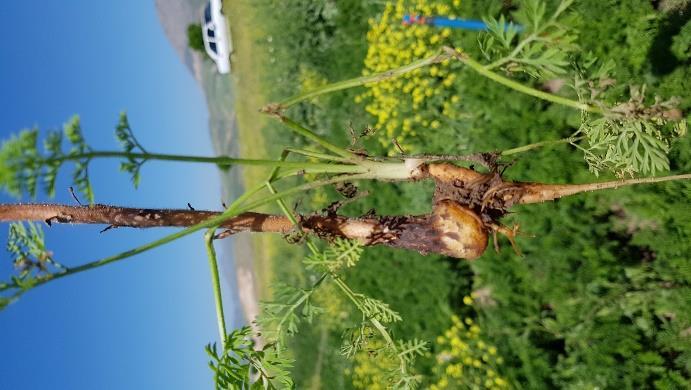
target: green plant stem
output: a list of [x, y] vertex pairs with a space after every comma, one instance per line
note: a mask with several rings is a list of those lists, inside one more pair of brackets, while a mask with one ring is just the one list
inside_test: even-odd
[[298, 300], [291, 305], [283, 316], [276, 326], [277, 334], [280, 335], [282, 326], [288, 319], [291, 313], [292, 313], [306, 301], [323, 282], [327, 278], [328, 274], [324, 273], [313, 285], [308, 291], [303, 291], [303, 293]]
[[349, 160], [345, 158], [340, 157], [329, 154], [322, 153], [310, 150], [305, 149], [291, 148], [284, 149], [289, 152], [301, 155], [308, 157], [311, 157], [329, 161], [348, 162]]
[[[285, 203], [284, 199], [278, 199], [277, 202], [278, 206], [295, 227], [299, 228], [299, 224], [297, 220], [293, 214], [289, 209]], [[265, 183], [266, 188], [273, 194], [278, 193], [272, 184], [275, 180], [278, 173], [278, 168], [275, 168], [273, 172], [270, 175]], [[307, 237], [306, 244], [312, 253], [313, 255], [317, 255], [318, 251], [316, 245]], [[294, 153], [289, 147], [282, 152], [280, 159], [282, 160], [286, 159], [289, 153]]]
[[507, 156], [521, 153], [543, 147], [567, 143], [571, 143], [579, 140], [584, 137], [568, 137], [563, 139], [543, 141], [509, 149], [502, 151], [501, 154], [503, 156]]
[[[277, 202], [281, 210], [291, 222], [294, 226], [299, 227], [299, 223], [293, 214], [289, 209], [283, 200], [284, 199], [278, 199]], [[307, 247], [309, 248], [313, 255], [318, 255], [318, 250], [316, 246], [308, 236], [306, 243]], [[277, 193], [270, 180], [265, 183], [266, 186], [272, 194]]]
[[357, 157], [354, 153], [333, 144], [324, 138], [289, 118], [284, 116], [279, 116], [279, 120], [296, 133], [332, 152], [347, 159], [351, 160]]
[[[364, 310], [354, 293], [340, 277], [332, 274], [332, 278], [336, 284], [353, 303], [364, 315]], [[368, 318], [368, 320], [379, 332], [385, 340], [388, 345], [396, 351], [397, 351], [397, 346], [384, 325], [380, 321], [375, 318]], [[406, 366], [405, 362], [399, 354], [400, 366], [402, 373], [406, 374]]]
[[274, 160], [258, 159], [249, 159], [235, 158], [223, 156], [213, 157], [178, 155], [170, 154], [148, 153], [140, 153], [113, 151], [91, 151], [91, 152], [67, 155], [51, 159], [45, 159], [44, 163], [86, 160], [98, 158], [114, 158], [171, 161], [202, 163], [211, 163], [221, 166], [238, 165], [261, 166], [304, 169], [321, 170], [325, 173], [351, 173], [361, 171], [351, 164], [340, 164]]
[[455, 58], [479, 74], [487, 78], [521, 93], [554, 103], [578, 109], [578, 110], [605, 115], [606, 113], [603, 109], [583, 103], [567, 98], [555, 95], [526, 86], [520, 83], [500, 75], [490, 70], [464, 53], [458, 53], [455, 49], [445, 46], [444, 50]]
[[374, 83], [397, 77], [410, 72], [416, 69], [440, 62], [450, 58], [449, 54], [442, 52], [433, 55], [413, 62], [404, 66], [386, 71], [333, 83], [312, 90], [289, 98], [276, 104], [279, 110], [283, 110], [303, 101], [314, 97], [333, 92], [364, 85], [370, 83]]
[[417, 69], [452, 58], [457, 59], [481, 75], [498, 83], [522, 93], [547, 101], [589, 112], [604, 115], [608, 113], [601, 108], [535, 89], [495, 73], [491, 69], [502, 64], [497, 62], [485, 66], [474, 60], [464, 53], [460, 53], [450, 47], [444, 47], [440, 52], [431, 56], [391, 70], [370, 75], [346, 80], [326, 85], [308, 92], [294, 96], [276, 104], [269, 104], [262, 111], [269, 113], [276, 113], [309, 98], [336, 91], [382, 81], [399, 76]]
[[224, 311], [222, 299], [222, 294], [218, 266], [216, 252], [213, 243], [215, 228], [211, 228], [206, 231], [204, 238], [206, 243], [207, 254], [211, 273], [212, 286], [214, 295], [218, 329], [220, 339], [221, 349], [225, 350], [226, 327]]

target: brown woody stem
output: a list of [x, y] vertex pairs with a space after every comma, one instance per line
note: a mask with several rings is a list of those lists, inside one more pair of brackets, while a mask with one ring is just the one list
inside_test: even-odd
[[[85, 224], [101, 224], [116, 227], [148, 228], [153, 227], [187, 227], [195, 225], [214, 217], [220, 216], [221, 212], [183, 209], [154, 209], [121, 207], [98, 204], [87, 206], [72, 206], [53, 204], [6, 204], [0, 206], [0, 222], [19, 221], [44, 221], [49, 224], [56, 223]], [[277, 232], [282, 233], [290, 231], [292, 227], [290, 221], [283, 217], [250, 212], [246, 212], [224, 222], [220, 227], [235, 231]]]
[[[480, 255], [482, 251], [469, 252], [463, 247], [460, 252], [439, 237], [442, 233], [440, 226], [448, 212], [441, 216], [435, 209], [435, 213], [419, 216], [369, 217], [353, 218], [336, 215], [323, 215], [317, 214], [300, 217], [300, 226], [304, 232], [328, 239], [337, 237], [356, 240], [365, 245], [375, 245], [380, 244], [425, 252], [434, 252], [462, 258], [473, 258]], [[184, 227], [193, 226], [220, 215], [220, 212], [179, 209], [150, 209], [121, 207], [97, 204], [90, 206], [71, 206], [51, 204], [8, 204], [0, 206], [0, 222], [17, 221], [44, 221], [48, 223], [91, 224], [102, 224], [111, 227], [131, 227], [138, 228], [161, 227]], [[223, 222], [218, 228], [226, 229], [224, 236], [242, 231], [276, 233], [290, 233], [295, 227], [288, 217], [251, 212], [246, 212]], [[461, 239], [462, 235], [456, 234], [453, 239]]]

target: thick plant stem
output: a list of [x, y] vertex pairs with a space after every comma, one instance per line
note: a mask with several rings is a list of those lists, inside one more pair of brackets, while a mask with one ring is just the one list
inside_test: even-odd
[[404, 66], [386, 71], [333, 83], [315, 89], [289, 98], [278, 103], [269, 104], [261, 110], [265, 112], [272, 112], [281, 111], [290, 107], [298, 103], [324, 94], [364, 85], [370, 83], [374, 83], [397, 77], [423, 67], [443, 61], [450, 58], [449, 54], [442, 52], [433, 55], [413, 62]]
[[213, 244], [215, 229], [211, 228], [206, 232], [204, 237], [206, 245], [207, 253], [211, 275], [213, 291], [214, 295], [218, 329], [220, 339], [221, 349], [225, 350], [226, 327], [222, 296], [216, 252]]
[[526, 86], [520, 83], [500, 75], [490, 70], [486, 67], [472, 59], [467, 54], [457, 51], [450, 47], [444, 47], [445, 52], [457, 59], [461, 62], [466, 65], [479, 74], [487, 78], [521, 93], [554, 103], [578, 109], [579, 110], [602, 115], [606, 113], [603, 109], [583, 103], [567, 98], [555, 95]]
[[[189, 227], [221, 215], [221, 212], [213, 211], [182, 209], [154, 209], [122, 207], [98, 204], [86, 206], [72, 206], [53, 204], [6, 204], [0, 206], [0, 222], [19, 221], [44, 221], [49, 224], [59, 223], [74, 224], [100, 224], [115, 228], [120, 227], [141, 228], [164, 227]], [[284, 232], [290, 230], [290, 223], [286, 223], [282, 218], [272, 218], [263, 214], [248, 212], [244, 212], [224, 221], [219, 227], [236, 231], [265, 231]]]

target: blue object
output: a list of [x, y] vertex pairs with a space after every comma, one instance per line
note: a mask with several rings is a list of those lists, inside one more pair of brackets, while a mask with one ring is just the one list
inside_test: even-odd
[[431, 26], [470, 30], [477, 31], [484, 31], [488, 29], [486, 23], [480, 20], [451, 19], [443, 17], [431, 17], [427, 24]]
[[[425, 24], [430, 26], [478, 31], [487, 31], [488, 27], [485, 21], [469, 19], [452, 19], [441, 16], [435, 16], [427, 17], [416, 15], [404, 15], [403, 20], [404, 25], [418, 24], [423, 25]], [[505, 29], [507, 29], [511, 26], [518, 31], [522, 31], [522, 26], [511, 23], [505, 23]]]

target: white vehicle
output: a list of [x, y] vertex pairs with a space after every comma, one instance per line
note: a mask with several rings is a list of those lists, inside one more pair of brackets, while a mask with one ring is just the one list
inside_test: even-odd
[[232, 45], [225, 16], [221, 12], [221, 0], [211, 0], [206, 6], [202, 15], [201, 22], [202, 32], [205, 49], [210, 58], [216, 63], [219, 73], [224, 74], [229, 73], [231, 69], [230, 60], [230, 54], [232, 50]]

